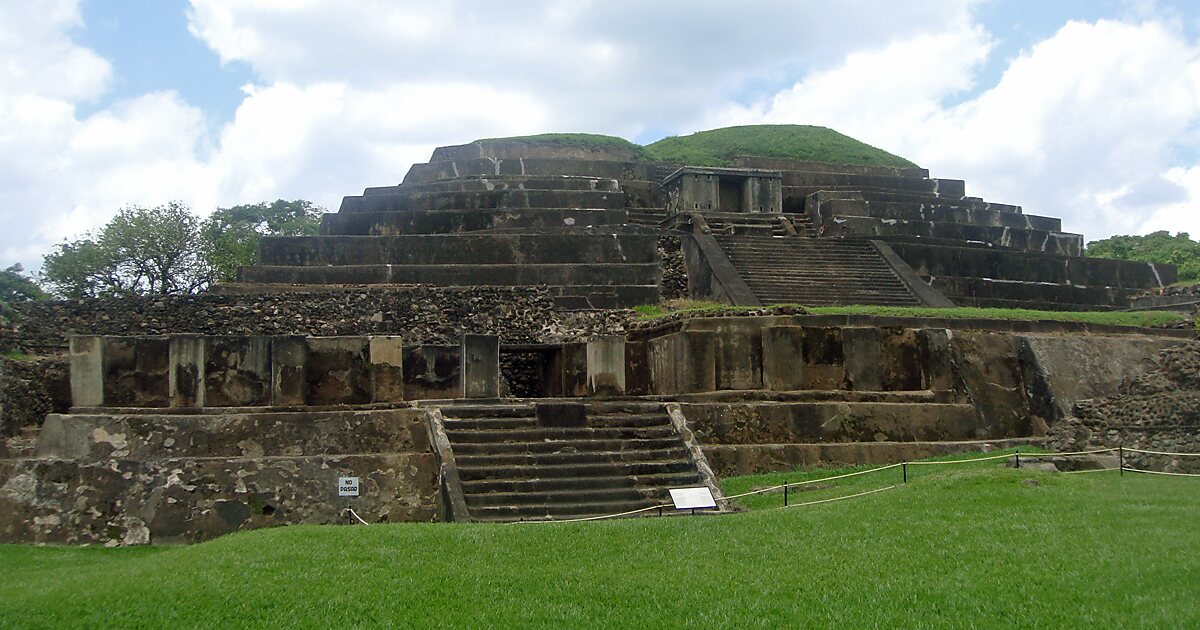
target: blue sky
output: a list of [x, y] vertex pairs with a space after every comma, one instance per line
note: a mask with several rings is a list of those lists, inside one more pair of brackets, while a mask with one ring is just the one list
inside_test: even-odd
[[182, 200], [203, 216], [216, 207], [279, 198], [307, 198], [334, 209], [342, 195], [400, 180], [410, 163], [426, 160], [433, 147], [483, 137], [551, 131], [605, 132], [642, 142], [724, 125], [783, 122], [826, 125], [916, 161], [938, 176], [967, 179], [969, 193], [1064, 219], [1064, 228], [1093, 238], [1159, 229], [1200, 231], [1200, 3], [1121, 0], [985, 0], [827, 1], [551, 0], [505, 4], [480, 0], [387, 1], [383, 0], [0, 0], [0, 116], [0, 245], [0, 264], [35, 266], [51, 245], [101, 225], [122, 206]]

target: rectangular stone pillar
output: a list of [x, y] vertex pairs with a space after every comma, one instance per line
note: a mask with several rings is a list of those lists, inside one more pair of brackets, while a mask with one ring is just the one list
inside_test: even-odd
[[204, 378], [205, 345], [203, 337], [198, 335], [171, 335], [169, 343], [170, 366], [169, 371], [169, 395], [171, 407], [205, 407], [204, 390], [203, 386]]
[[303, 406], [306, 401], [306, 388], [305, 367], [307, 355], [306, 338], [298, 336], [276, 336], [271, 339], [271, 404], [278, 406]]
[[69, 341], [70, 367], [70, 381], [72, 400], [72, 405], [76, 407], [94, 407], [103, 406], [103, 338], [96, 336], [72, 336]]
[[461, 366], [462, 398], [499, 398], [499, 380], [500, 376], [499, 355], [499, 337], [491, 335], [478, 335], [466, 334], [462, 341]]
[[765, 327], [762, 332], [762, 375], [764, 388], [776, 391], [791, 391], [803, 389], [804, 385], [803, 340], [804, 340], [803, 329], [797, 326]]
[[594, 395], [624, 395], [626, 391], [626, 358], [625, 337], [621, 335], [610, 335], [588, 340], [586, 348], [586, 357], [588, 389]]
[[587, 343], [563, 343], [559, 361], [561, 371], [562, 393], [563, 397], [580, 397], [589, 395], [588, 381]]
[[924, 388], [936, 391], [945, 391], [954, 389], [955, 383], [951, 344], [951, 331], [947, 329], [923, 329], [918, 331], [918, 344], [922, 374], [922, 384]]
[[875, 327], [848, 327], [841, 330], [845, 371], [851, 389], [859, 391], [879, 391], [883, 390], [882, 365], [882, 330]]
[[643, 341], [627, 341], [625, 345], [626, 373], [626, 393], [632, 395], [646, 395], [651, 393], [652, 384], [649, 351], [647, 343]]
[[397, 402], [405, 400], [404, 364], [404, 349], [402, 337], [396, 336], [376, 336], [369, 339], [369, 351], [372, 391], [372, 401], [377, 402]]

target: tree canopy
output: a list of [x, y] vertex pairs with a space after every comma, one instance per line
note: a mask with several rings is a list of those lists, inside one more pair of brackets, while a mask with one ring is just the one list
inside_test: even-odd
[[76, 240], [59, 244], [44, 259], [40, 280], [56, 295], [66, 298], [115, 297], [126, 295], [159, 295], [196, 293], [214, 282], [234, 280], [239, 266], [254, 264], [259, 239], [264, 236], [292, 236], [317, 234], [322, 209], [305, 200], [279, 200], [217, 209], [203, 222], [183, 203], [173, 202], [153, 207], [129, 206], [123, 209], [105, 226]]
[[324, 209], [306, 200], [279, 201], [234, 206], [229, 208], [218, 208], [201, 226], [201, 235], [204, 242], [206, 258], [214, 273], [217, 280], [230, 281], [236, 279], [237, 267], [252, 265], [255, 261], [259, 239], [264, 236], [298, 236], [313, 235], [317, 233]]
[[1121, 235], [1088, 243], [1085, 252], [1087, 256], [1123, 260], [1160, 263], [1175, 265], [1178, 270], [1178, 280], [1183, 281], [1193, 281], [1200, 280], [1200, 243], [1192, 240], [1187, 232], [1180, 232], [1173, 236], [1168, 231], [1158, 231], [1143, 236], [1135, 235]]

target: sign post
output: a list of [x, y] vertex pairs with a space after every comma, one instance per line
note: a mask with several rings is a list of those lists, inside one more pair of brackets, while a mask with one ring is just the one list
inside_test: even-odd
[[346, 515], [349, 524], [353, 524], [353, 511], [351, 505], [351, 498], [359, 496], [359, 491], [360, 481], [359, 477], [339, 477], [337, 481], [337, 485], [338, 497], [346, 497]]

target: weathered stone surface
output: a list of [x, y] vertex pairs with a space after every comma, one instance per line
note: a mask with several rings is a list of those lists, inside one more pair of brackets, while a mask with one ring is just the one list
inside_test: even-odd
[[376, 455], [340, 455], [297, 457], [185, 458], [148, 461], [117, 459], [95, 463], [56, 459], [0, 460], [0, 539], [6, 542], [126, 545], [179, 542], [197, 542], [239, 530], [282, 525], [345, 523], [347, 500], [336, 497], [337, 476], [360, 476], [363, 495], [349, 503], [368, 521], [433, 521], [440, 513], [436, 471], [432, 453], [399, 453]]
[[[875, 464], [880, 465], [940, 456], [1025, 445], [1041, 446], [1041, 440], [1021, 439], [945, 442], [870, 442], [831, 444], [759, 444], [737, 445], [706, 445], [703, 450], [714, 471], [721, 476], [743, 475], [785, 471], [819, 466]], [[888, 473], [880, 473], [880, 480], [900, 481], [900, 470]]]
[[460, 396], [464, 398], [497, 398], [501, 395], [499, 389], [500, 379], [499, 348], [499, 337], [486, 335], [464, 335], [462, 343], [461, 366], [460, 370], [462, 387]]
[[968, 404], [861, 402], [759, 402], [747, 401], [740, 403], [682, 403], [682, 408], [699, 440], [704, 444], [804, 443], [809, 442], [942, 441], [978, 439], [981, 435], [974, 407]]
[[[16, 360], [5, 358], [0, 360], [0, 438], [16, 435], [24, 428], [37, 427], [49, 412], [63, 413], [71, 406], [67, 357], [59, 355]], [[0, 447], [0, 458], [5, 455]]]
[[718, 387], [716, 377], [720, 339], [719, 334], [704, 332], [681, 332], [667, 335], [650, 340], [648, 345], [653, 393], [664, 394], [713, 391]]

